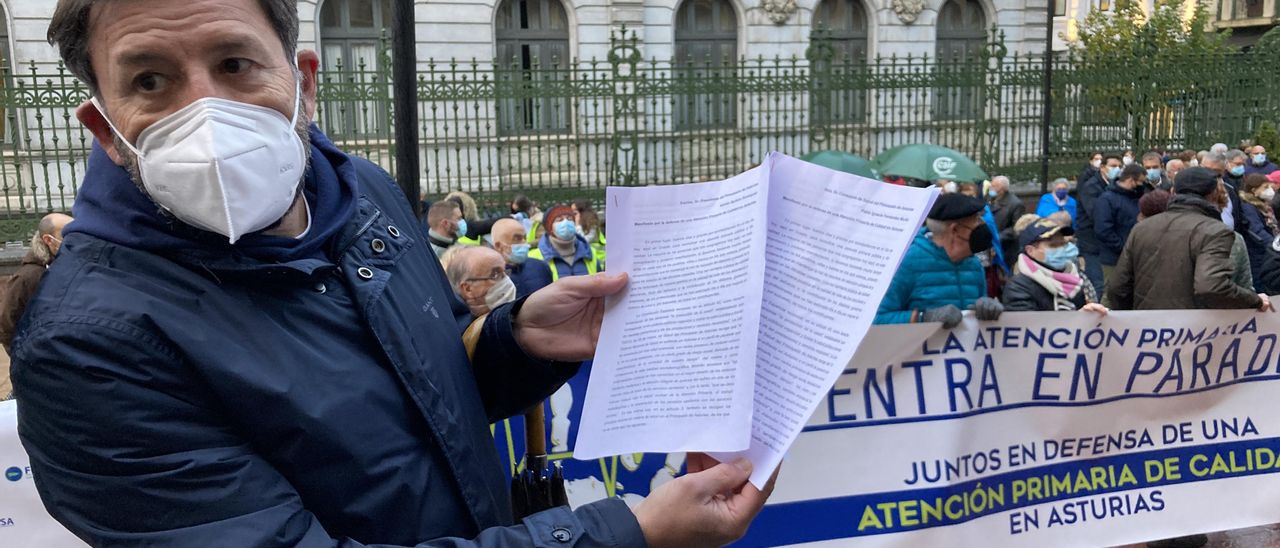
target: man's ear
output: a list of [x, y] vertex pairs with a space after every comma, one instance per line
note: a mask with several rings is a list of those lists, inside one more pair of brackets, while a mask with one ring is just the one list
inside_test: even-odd
[[85, 101], [75, 111], [76, 117], [91, 133], [102, 148], [117, 165], [124, 165], [123, 160], [115, 145], [115, 137], [105, 116], [91, 101]]
[[301, 88], [303, 109], [309, 120], [314, 120], [317, 104], [316, 100], [317, 88], [317, 76], [319, 65], [319, 56], [314, 50], [304, 49], [297, 52], [297, 65], [301, 75]]

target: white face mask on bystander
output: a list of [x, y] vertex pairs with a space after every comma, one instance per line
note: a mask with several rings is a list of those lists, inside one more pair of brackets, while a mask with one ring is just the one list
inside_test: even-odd
[[512, 280], [507, 276], [503, 276], [501, 280], [494, 284], [485, 294], [485, 304], [491, 310], [503, 304], [514, 302], [517, 296], [517, 289]]
[[[157, 121], [139, 134], [135, 144], [130, 144], [108, 119], [112, 130], [136, 156], [143, 186], [153, 201], [181, 221], [197, 228], [226, 236], [233, 245], [243, 235], [261, 230], [280, 220], [293, 204], [306, 166], [306, 150], [295, 128], [300, 105], [300, 83], [296, 83], [293, 119], [286, 118], [275, 109], [218, 98], [200, 99]], [[106, 111], [95, 97], [92, 102], [104, 116]]]

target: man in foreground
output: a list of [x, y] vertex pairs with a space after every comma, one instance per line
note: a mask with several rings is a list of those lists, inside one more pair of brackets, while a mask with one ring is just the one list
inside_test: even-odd
[[317, 54], [295, 50], [298, 22], [294, 0], [60, 0], [49, 33], [70, 70], [89, 85], [95, 99], [76, 113], [97, 140], [62, 251], [16, 332], [13, 347], [15, 392], [22, 408], [19, 427], [42, 498], [54, 518], [95, 546], [548, 546], [698, 546], [724, 544], [741, 536], [770, 493], [746, 484], [751, 465], [745, 461], [715, 465], [700, 456], [691, 460], [690, 474], [669, 483], [632, 511], [617, 498], [535, 514], [514, 525], [506, 483], [488, 425], [545, 398], [594, 353], [605, 297], [625, 287], [625, 276], [572, 278], [488, 313], [473, 359], [469, 361], [460, 337], [473, 318], [452, 294], [429, 243], [398, 187], [374, 164], [342, 154], [314, 125]]
[[1220, 212], [1228, 200], [1227, 191], [1218, 175], [1211, 169], [1196, 167], [1183, 170], [1174, 183], [1174, 193], [1165, 212], [1145, 220], [1133, 228], [1115, 269], [1114, 283], [1108, 282], [1107, 291], [1111, 308], [1123, 310], [1221, 309], [1246, 309], [1271, 310], [1271, 305], [1267, 295], [1255, 293], [1234, 283], [1232, 277], [1234, 270], [1230, 256], [1235, 237], [1231, 229], [1221, 222]]

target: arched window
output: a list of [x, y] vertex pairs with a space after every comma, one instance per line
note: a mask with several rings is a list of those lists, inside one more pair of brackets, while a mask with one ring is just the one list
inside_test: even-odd
[[498, 7], [495, 32], [496, 42], [496, 78], [499, 85], [498, 117], [499, 129], [503, 134], [550, 133], [567, 132], [570, 128], [570, 110], [568, 98], [555, 91], [555, 82], [568, 80], [571, 68], [568, 18], [561, 0], [503, 0]]
[[379, 68], [379, 54], [382, 47], [381, 39], [385, 29], [388, 33], [391, 26], [391, 0], [324, 0], [321, 10], [320, 33], [325, 70], [334, 70], [340, 67], [345, 70], [362, 70], [373, 71]]
[[822, 78], [821, 87], [830, 90], [813, 99], [813, 119], [820, 122], [835, 123], [861, 122], [865, 120], [867, 108], [867, 93], [865, 87], [868, 54], [869, 30], [867, 12], [861, 0], [821, 0], [814, 11], [813, 27], [816, 31], [814, 40], [824, 40], [823, 47], [829, 47], [829, 58], [814, 59], [814, 78]]
[[937, 59], [942, 62], [975, 58], [985, 45], [987, 38], [987, 26], [985, 12], [978, 0], [947, 0], [939, 12], [937, 28]]
[[947, 0], [939, 11], [937, 28], [935, 73], [942, 84], [937, 90], [934, 113], [935, 118], [944, 120], [976, 117], [980, 113], [985, 82], [986, 65], [982, 55], [987, 39], [986, 13], [978, 0]]
[[835, 62], [861, 62], [867, 60], [868, 50], [868, 20], [865, 8], [860, 0], [821, 0], [814, 12], [813, 28], [822, 30], [826, 37], [830, 39], [835, 50]]
[[[333, 138], [366, 137], [386, 134], [389, 129], [389, 98], [384, 73], [389, 71], [390, 66], [382, 66], [383, 37], [389, 38], [391, 23], [391, 0], [324, 0], [321, 7], [320, 34], [323, 73], [320, 77], [322, 85], [334, 86], [329, 99], [320, 104], [319, 120], [324, 124], [325, 131]], [[364, 99], [368, 97], [381, 97], [385, 99], [380, 101]]]
[[733, 127], [736, 123], [736, 94], [720, 90], [731, 87], [736, 74], [738, 24], [735, 11], [727, 0], [684, 0], [677, 12], [675, 21], [674, 50], [677, 87], [696, 91], [676, 95], [674, 109], [675, 129]]

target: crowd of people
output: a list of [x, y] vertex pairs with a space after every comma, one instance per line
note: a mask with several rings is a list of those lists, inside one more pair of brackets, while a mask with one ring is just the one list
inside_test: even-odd
[[[1204, 308], [1270, 308], [1267, 292], [1280, 292], [1280, 244], [1275, 209], [1280, 206], [1280, 172], [1261, 146], [1232, 150], [1220, 144], [1200, 153], [1092, 153], [1077, 182], [1058, 178], [1030, 211], [1003, 175], [986, 182], [935, 181], [942, 194], [910, 248], [877, 312], [876, 323], [941, 322], [947, 327], [958, 325], [967, 309], [983, 320], [996, 320], [1003, 311], [1086, 311], [1104, 314], [1110, 309]], [[541, 211], [524, 195], [514, 197], [506, 216], [478, 219], [473, 199], [457, 191], [430, 205], [424, 222], [456, 293], [478, 314], [502, 302], [525, 296], [561, 277], [592, 274], [604, 269], [605, 244], [599, 215], [587, 199]]]
[[527, 196], [518, 193], [509, 204], [509, 212], [481, 219], [474, 198], [464, 192], [453, 192], [430, 204], [423, 198], [423, 227], [455, 293], [478, 318], [494, 308], [527, 296], [561, 278], [592, 275], [604, 271], [606, 256], [604, 226], [590, 199], [577, 199], [568, 204], [554, 206], [544, 212]]
[[1205, 151], [1171, 154], [1153, 150], [1136, 157], [1132, 152], [1091, 154], [1074, 190], [1068, 179], [1054, 180], [1051, 191], [1041, 196], [1032, 214], [1010, 190], [1008, 177], [996, 176], [983, 187], [975, 182], [935, 181], [943, 193], [909, 250], [877, 312], [876, 323], [939, 321], [949, 328], [962, 321], [962, 310], [972, 310], [979, 320], [995, 320], [1004, 310], [1025, 311], [1080, 310], [1103, 314], [1109, 310], [1227, 308], [1272, 309], [1268, 294], [1280, 292], [1280, 236], [1275, 211], [1280, 205], [1280, 169], [1267, 159], [1265, 147], [1255, 145], [1236, 150], [1219, 143]]

